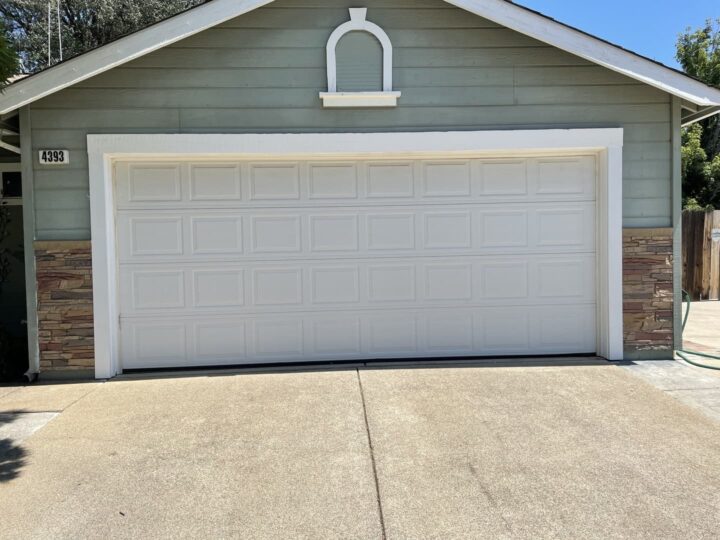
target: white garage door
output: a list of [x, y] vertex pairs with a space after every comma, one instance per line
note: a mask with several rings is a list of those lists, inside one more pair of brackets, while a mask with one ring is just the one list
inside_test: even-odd
[[115, 168], [120, 287], [120, 354], [123, 369], [134, 368], [352, 359], [589, 353], [596, 352], [595, 215], [596, 162], [592, 156], [457, 159], [407, 159], [400, 156], [394, 159], [275, 161], [169, 161], [118, 163]]

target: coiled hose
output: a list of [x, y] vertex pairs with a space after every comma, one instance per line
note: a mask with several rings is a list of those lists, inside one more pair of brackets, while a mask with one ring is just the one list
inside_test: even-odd
[[[720, 365], [711, 365], [690, 359], [689, 355], [720, 361], [720, 356], [689, 350], [681, 349], [676, 351], [676, 354], [681, 358], [688, 363], [698, 367], [715, 370], [720, 370]], [[683, 319], [682, 326], [683, 332], [689, 318], [691, 303], [691, 298], [687, 291], [683, 291], [683, 296], [687, 303], [686, 311]]]

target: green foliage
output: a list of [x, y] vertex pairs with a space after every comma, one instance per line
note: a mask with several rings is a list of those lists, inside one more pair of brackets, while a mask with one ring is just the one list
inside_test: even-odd
[[[63, 58], [67, 59], [162, 20], [182, 11], [203, 3], [207, 0], [61, 0]], [[5, 20], [11, 41], [19, 52], [23, 71], [31, 73], [59, 61], [59, 50], [56, 8], [55, 0], [53, 0], [53, 14], [50, 22], [52, 57], [48, 61], [48, 0], [1, 0], [0, 5], [0, 18]]]
[[19, 69], [17, 55], [15, 51], [8, 42], [2, 20], [0, 20], [0, 89], [2, 89], [6, 84], [9, 78], [17, 73]]
[[[720, 121], [717, 115], [693, 125], [683, 131], [682, 165], [684, 206], [689, 209], [707, 209], [720, 208]], [[686, 73], [712, 86], [720, 87], [720, 19], [714, 22], [709, 19], [704, 27], [693, 31], [689, 29], [679, 37], [677, 45], [677, 58]]]

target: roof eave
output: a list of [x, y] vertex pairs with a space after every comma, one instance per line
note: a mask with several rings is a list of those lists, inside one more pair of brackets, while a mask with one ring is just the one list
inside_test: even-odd
[[[35, 75], [8, 86], [0, 96], [0, 114], [10, 112], [70, 86], [272, 2], [274, 0], [214, 0], [89, 52]], [[445, 0], [451, 4], [589, 61], [654, 87], [704, 108], [720, 106], [720, 91], [677, 71], [640, 56], [506, 0]]]
[[4, 114], [22, 107], [51, 94], [193, 35], [269, 3], [274, 0], [216, 0], [165, 20], [108, 44], [97, 48], [46, 70], [36, 75], [25, 78], [6, 87], [0, 95], [0, 114]]

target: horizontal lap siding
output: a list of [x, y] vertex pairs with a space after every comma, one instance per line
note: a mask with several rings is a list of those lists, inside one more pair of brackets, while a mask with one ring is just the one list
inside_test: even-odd
[[332, 29], [348, 19], [347, 8], [356, 4], [345, 0], [282, 0], [43, 99], [31, 107], [34, 148], [66, 148], [72, 151], [71, 165], [63, 170], [35, 165], [37, 231], [40, 239], [89, 239], [89, 212], [86, 137], [87, 133], [197, 133], [467, 130], [564, 127], [625, 127], [624, 171], [624, 226], [668, 226], [671, 213], [671, 158], [670, 97], [666, 94], [436, 0], [367, 0], [368, 18], [385, 28], [394, 44], [394, 84], [403, 94], [397, 110], [322, 110], [317, 92], [325, 90], [325, 42]]

